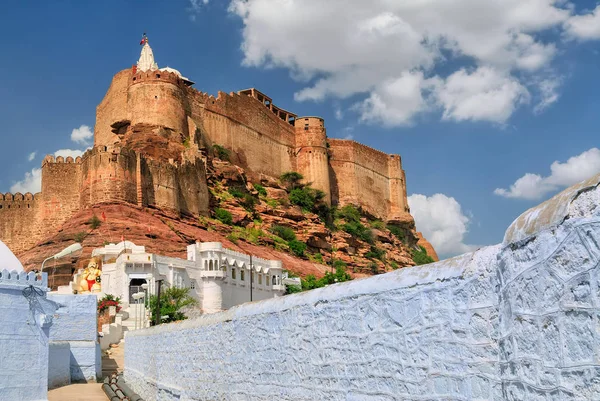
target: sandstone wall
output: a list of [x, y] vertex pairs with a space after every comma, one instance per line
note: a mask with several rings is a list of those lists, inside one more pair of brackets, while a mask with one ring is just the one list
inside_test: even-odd
[[108, 90], [103, 99], [96, 109], [96, 122], [94, 130], [94, 146], [108, 146], [118, 142], [119, 138], [112, 130], [111, 125], [116, 122], [127, 120], [128, 116], [127, 99], [127, 92], [132, 74], [132, 69], [125, 69], [115, 75]]
[[190, 104], [192, 117], [199, 129], [202, 143], [209, 148], [214, 144], [223, 146], [233, 151], [232, 160], [255, 173], [261, 173], [277, 177], [284, 172], [296, 170], [294, 151], [295, 145], [294, 127], [279, 118], [259, 101], [249, 96], [244, 95], [219, 93], [217, 98], [189, 89]]
[[[80, 207], [85, 208], [103, 202], [125, 202], [137, 205], [137, 157], [135, 152], [101, 146], [92, 149], [84, 154], [82, 161], [81, 174], [82, 178], [81, 183], [76, 189], [81, 191], [81, 200]], [[44, 198], [46, 195], [43, 190]]]
[[143, 190], [143, 204], [147, 206], [167, 209], [179, 213], [199, 215], [204, 215], [208, 214], [209, 197], [205, 171], [203, 163], [198, 159], [194, 163], [188, 162], [178, 165], [145, 160], [141, 165], [141, 171]]
[[295, 123], [296, 145], [297, 171], [303, 175], [305, 182], [311, 183], [312, 187], [321, 190], [326, 194], [325, 201], [331, 205], [331, 187], [329, 171], [329, 158], [328, 154], [326, 132], [323, 119], [316, 117], [302, 117], [296, 119]]
[[[207, 399], [242, 400], [438, 400], [594, 400], [600, 392], [600, 207], [599, 175], [523, 215], [509, 229], [504, 243], [434, 264], [401, 269], [391, 273], [261, 302], [242, 305], [227, 311], [176, 324], [170, 324], [126, 334], [125, 375], [127, 382], [146, 400]], [[160, 353], [143, 352], [149, 349], [161, 349]]]
[[402, 171], [398, 155], [391, 161], [389, 155], [353, 141], [337, 139], [329, 139], [331, 157], [329, 162], [331, 167], [332, 198], [333, 202], [342, 205], [350, 203], [360, 205], [369, 212], [383, 219], [390, 218], [401, 211], [406, 211], [404, 200], [406, 189], [405, 184], [401, 176], [390, 176], [390, 173], [399, 175]]
[[14, 194], [6, 193], [8, 194], [0, 194], [0, 238], [15, 254], [31, 247], [39, 236], [41, 228], [37, 221], [41, 204], [41, 194], [32, 195], [31, 193], [22, 194], [18, 193]]

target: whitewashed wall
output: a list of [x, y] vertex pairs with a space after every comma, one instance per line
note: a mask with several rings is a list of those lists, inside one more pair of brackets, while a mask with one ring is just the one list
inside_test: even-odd
[[[54, 302], [58, 308], [54, 315], [53, 324], [50, 329], [50, 342], [68, 342], [69, 347], [66, 351], [62, 348], [57, 348], [54, 352], [67, 352], [70, 360], [70, 382], [81, 382], [96, 381], [101, 375], [101, 361], [100, 346], [97, 340], [98, 333], [97, 324], [97, 297], [92, 294], [48, 294], [48, 299]], [[54, 379], [58, 381], [57, 372], [52, 372]]]
[[343, 400], [347, 401], [396, 400], [600, 400], [600, 287], [598, 265], [600, 258], [600, 199], [596, 177], [523, 214], [508, 230], [503, 244], [430, 265], [403, 269], [391, 273], [285, 297], [245, 305], [189, 321], [127, 333], [125, 347], [125, 380], [146, 400]]
[[[52, 323], [52, 316], [56, 308], [53, 303], [46, 301], [47, 277], [45, 272], [42, 280], [36, 280], [35, 274], [4, 270], [0, 272], [0, 401], [9, 401], [20, 400], [24, 401], [47, 400], [48, 372], [48, 352], [49, 330]], [[31, 286], [35, 287], [36, 292], [29, 292], [30, 298], [26, 297], [22, 290], [30, 291]], [[4, 261], [0, 259], [0, 267]]]

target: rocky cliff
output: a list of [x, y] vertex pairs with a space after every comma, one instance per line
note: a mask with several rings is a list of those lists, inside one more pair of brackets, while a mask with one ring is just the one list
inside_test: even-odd
[[[155, 208], [139, 207], [124, 203], [102, 203], [76, 213], [53, 234], [19, 256], [26, 269], [38, 268], [46, 257], [59, 251], [74, 241], [81, 242], [84, 248], [82, 254], [56, 265], [52, 261], [47, 265], [51, 275], [51, 284], [58, 286], [69, 280], [73, 270], [85, 264], [94, 248], [125, 239], [146, 247], [149, 252], [185, 258], [187, 245], [196, 241], [219, 241], [229, 248], [265, 258], [282, 260], [286, 269], [302, 277], [312, 274], [318, 277], [333, 268], [333, 262], [342, 266], [354, 277], [376, 274], [415, 264], [413, 260], [419, 245], [424, 245], [430, 255], [437, 260], [434, 249], [415, 230], [414, 221], [408, 213], [391, 222], [380, 221], [351, 206], [339, 210], [323, 209], [317, 199], [312, 207], [293, 197], [313, 190], [308, 186], [299, 186], [296, 191], [275, 177], [248, 175], [239, 167], [217, 157], [207, 157], [206, 162], [208, 183], [211, 195], [211, 216], [196, 217], [175, 215], [171, 212]], [[226, 154], [221, 154], [222, 159], [227, 159]]]

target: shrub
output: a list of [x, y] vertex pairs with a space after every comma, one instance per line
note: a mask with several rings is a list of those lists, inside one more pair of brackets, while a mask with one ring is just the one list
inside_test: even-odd
[[351, 235], [360, 239], [368, 243], [373, 243], [373, 237], [370, 229], [369, 229], [359, 222], [346, 222], [342, 227], [343, 230]]
[[321, 253], [314, 253], [316, 254], [309, 255], [309, 259], [313, 262], [322, 264], [323, 262], [323, 257]]
[[264, 186], [263, 186], [259, 184], [253, 184], [253, 186], [258, 193], [259, 195], [263, 196], [267, 196], [267, 192]]
[[238, 198], [242, 198], [245, 196], [245, 192], [240, 189], [241, 188], [235, 187], [230, 187], [229, 186], [228, 191], [233, 197]]
[[313, 194], [313, 191], [308, 186], [303, 188], [296, 188], [291, 190], [289, 197], [291, 203], [295, 205], [300, 206], [303, 210], [310, 211], [315, 207], [316, 200]]
[[121, 309], [120, 302], [120, 298], [118, 297], [114, 297], [114, 296], [110, 294], [106, 294], [103, 298], [99, 299], [97, 305], [97, 309], [99, 314], [104, 312], [105, 311], [111, 306], [115, 306], [116, 308], [116, 312], [118, 313]]
[[73, 238], [75, 242], [82, 243], [87, 235], [85, 232], [79, 232], [75, 234]]
[[380, 220], [375, 220], [371, 222], [371, 227], [372, 227], [376, 229], [383, 229], [385, 228], [385, 224]]
[[434, 262], [433, 258], [428, 255], [426, 250], [423, 246], [419, 246], [419, 250], [413, 250], [412, 253], [412, 257], [414, 262], [418, 265], [428, 264]]
[[301, 186], [300, 182], [304, 178], [301, 174], [297, 172], [291, 171], [292, 172], [287, 172], [283, 173], [280, 177], [280, 179], [288, 188], [289, 189], [293, 189]]
[[375, 275], [379, 274], [379, 268], [377, 264], [373, 262], [371, 262], [368, 266], [368, 268], [371, 272], [374, 276]]
[[398, 263], [396, 261], [392, 261], [391, 260], [390, 265], [393, 270], [397, 270], [399, 267]]
[[347, 265], [344, 261], [337, 259], [333, 262], [333, 266], [336, 270], [340, 268], [344, 268], [344, 270], [347, 266]]
[[214, 143], [213, 147], [216, 157], [222, 160], [226, 161], [230, 161], [230, 151], [224, 147], [220, 145]]
[[87, 222], [87, 223], [92, 229], [96, 229], [99, 228], [102, 223], [100, 219], [94, 214]]
[[218, 209], [215, 209], [215, 218], [224, 224], [228, 225], [232, 225], [233, 223], [233, 218], [232, 214], [228, 211], [220, 208], [216, 208]]
[[296, 240], [296, 235], [293, 229], [292, 229], [288, 227], [277, 225], [275, 225], [271, 227], [271, 232], [286, 241], [292, 241]]
[[288, 242], [290, 249], [296, 256], [303, 257], [306, 249], [306, 244], [300, 241], [296, 240], [292, 240]]
[[376, 246], [371, 246], [370, 250], [365, 254], [365, 257], [372, 259], [376, 259], [383, 260], [386, 254], [385, 250], [375, 247]]
[[244, 194], [244, 195], [240, 201], [240, 204], [248, 211], [253, 212], [255, 208], [256, 200], [252, 195], [248, 194]]
[[[169, 287], [161, 293], [160, 302], [160, 317], [165, 316], [169, 316], [163, 322], [167, 323], [187, 319], [186, 315], [180, 310], [187, 306], [196, 305], [197, 301], [189, 295], [189, 288], [185, 288]], [[157, 303], [158, 299], [156, 295], [152, 295], [149, 300], [150, 308], [152, 312], [153, 322], [156, 322]]]
[[279, 205], [279, 201], [275, 199], [270, 198], [266, 198], [265, 201], [269, 207], [270, 206], [272, 208], [277, 208]]
[[297, 285], [286, 285], [286, 290], [285, 294], [287, 295], [288, 294], [298, 293], [303, 291], [302, 287]]
[[347, 205], [337, 210], [337, 216], [338, 218], [342, 218], [347, 222], [360, 222], [360, 220], [361, 216], [359, 211], [355, 206], [351, 205]]
[[406, 235], [404, 230], [398, 226], [392, 225], [388, 225], [387, 227], [390, 232], [395, 236], [402, 242], [405, 242], [406, 238]]

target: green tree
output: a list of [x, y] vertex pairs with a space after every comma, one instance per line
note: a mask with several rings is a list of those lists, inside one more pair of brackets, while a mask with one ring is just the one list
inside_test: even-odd
[[94, 214], [87, 222], [87, 224], [89, 224], [91, 228], [91, 229], [95, 229], [99, 228], [102, 223], [100, 219]]
[[271, 227], [271, 232], [286, 241], [291, 241], [296, 240], [296, 235], [293, 229], [283, 226], [279, 225], [275, 225]]
[[286, 172], [281, 175], [280, 179], [288, 189], [292, 189], [301, 187], [302, 186], [300, 182], [302, 181], [304, 177], [300, 173], [293, 171], [289, 171], [291, 172]]
[[[197, 301], [189, 295], [189, 288], [184, 288], [170, 287], [161, 292], [160, 301], [160, 316], [162, 322], [166, 323], [188, 319], [181, 310], [188, 306], [196, 305]], [[149, 303], [153, 318], [152, 321], [156, 322], [157, 303], [158, 297], [154, 295], [150, 297]], [[162, 319], [162, 316], [167, 316], [167, 319]]]
[[306, 249], [306, 244], [300, 241], [296, 240], [293, 240], [288, 242], [288, 247], [289, 245], [290, 249], [296, 256], [303, 257]]

